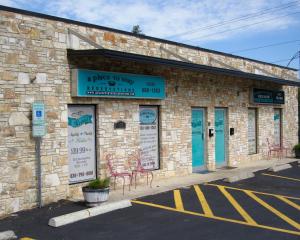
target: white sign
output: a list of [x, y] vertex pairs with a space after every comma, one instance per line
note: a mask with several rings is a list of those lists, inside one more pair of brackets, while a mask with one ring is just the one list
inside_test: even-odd
[[254, 154], [257, 152], [256, 147], [257, 143], [256, 142], [256, 113], [255, 109], [249, 109], [248, 112], [248, 150], [249, 154]]
[[32, 131], [33, 137], [42, 137], [46, 134], [45, 117], [45, 106], [43, 102], [34, 102], [32, 105]]
[[85, 105], [75, 106], [68, 106], [68, 145], [69, 167], [69, 179], [70, 183], [75, 183], [95, 179], [96, 175], [96, 163], [95, 130], [95, 107], [90, 105]]
[[281, 143], [281, 110], [279, 109], [274, 109], [274, 143], [275, 145], [279, 145], [280, 147]]
[[141, 154], [141, 160], [142, 166], [146, 169], [159, 169], [159, 152], [158, 145], [159, 147], [158, 140], [158, 107], [144, 107], [140, 107], [140, 145], [142, 153]]

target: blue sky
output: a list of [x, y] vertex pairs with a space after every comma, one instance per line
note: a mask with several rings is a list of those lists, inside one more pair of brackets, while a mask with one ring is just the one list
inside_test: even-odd
[[[167, 39], [216, 50], [256, 59], [286, 66], [289, 60], [279, 61], [285, 59], [290, 59], [300, 48], [300, 0], [192, 0], [168, 0], [164, 1], [152, 0], [114, 0], [108, 1], [100, 0], [0, 0], [0, 4], [62, 17], [119, 29], [130, 31], [133, 25], [139, 24], [146, 35]], [[238, 51], [277, 43], [281, 45], [247, 51]], [[298, 68], [300, 60], [296, 59], [290, 66]], [[282, 42], [290, 42], [285, 44]]]

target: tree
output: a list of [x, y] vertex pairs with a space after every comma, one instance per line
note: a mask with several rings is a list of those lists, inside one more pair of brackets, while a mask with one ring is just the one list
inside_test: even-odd
[[131, 32], [135, 34], [142, 35], [143, 35], [143, 33], [141, 27], [139, 25], [135, 25], [132, 27], [132, 31]]

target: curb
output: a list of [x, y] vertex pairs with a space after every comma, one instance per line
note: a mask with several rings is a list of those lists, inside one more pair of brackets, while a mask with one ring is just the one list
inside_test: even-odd
[[10, 240], [17, 239], [17, 237], [13, 231], [9, 230], [8, 231], [0, 232], [0, 240]]
[[48, 225], [54, 227], [59, 227], [85, 219], [92, 217], [109, 212], [120, 209], [125, 208], [132, 206], [131, 201], [129, 200], [121, 200], [123, 201], [119, 201], [110, 203], [105, 203], [99, 206], [67, 214], [52, 218], [49, 220]]
[[284, 164], [282, 165], [276, 165], [272, 167], [268, 168], [268, 171], [272, 172], [276, 172], [287, 169], [291, 168], [293, 167], [289, 164]]
[[244, 173], [240, 173], [236, 175], [232, 176], [229, 177], [224, 179], [223, 181], [230, 183], [232, 183], [242, 180], [254, 177], [255, 176], [253, 172], [242, 172]]

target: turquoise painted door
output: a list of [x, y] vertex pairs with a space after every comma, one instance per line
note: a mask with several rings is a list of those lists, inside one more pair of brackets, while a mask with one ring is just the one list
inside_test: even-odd
[[225, 109], [215, 109], [215, 156], [216, 164], [217, 166], [224, 165], [225, 165], [226, 158], [225, 149]]
[[204, 109], [192, 109], [192, 163], [193, 171], [197, 171], [199, 168], [199, 170], [204, 167], [204, 116]]

